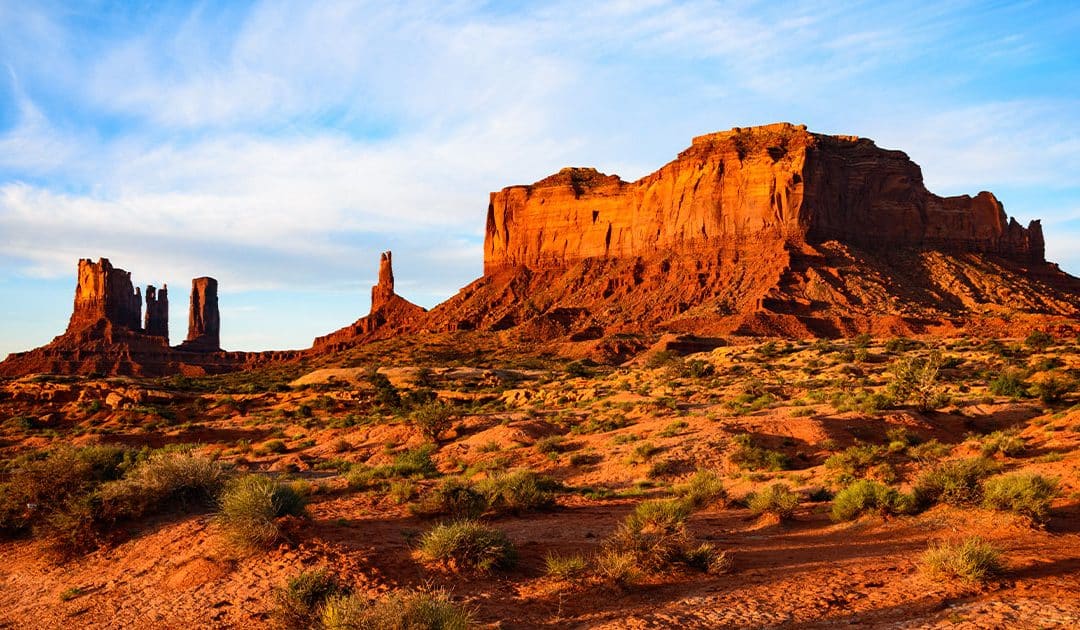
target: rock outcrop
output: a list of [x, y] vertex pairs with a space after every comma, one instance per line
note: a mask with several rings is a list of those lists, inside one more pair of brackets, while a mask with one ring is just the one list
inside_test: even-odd
[[148, 335], [164, 338], [167, 343], [169, 338], [168, 325], [168, 308], [167, 285], [158, 290], [150, 284], [146, 290], [146, 307], [144, 323], [144, 331]]
[[189, 327], [190, 340], [172, 349], [168, 344], [168, 307], [167, 288], [146, 287], [146, 318], [142, 320], [142, 294], [131, 283], [129, 272], [113, 267], [107, 258], [95, 263], [88, 259], [80, 260], [73, 312], [67, 330], [48, 344], [30, 351], [10, 354], [0, 365], [0, 376], [21, 376], [34, 373], [125, 375], [166, 375], [179, 373], [191, 375], [227, 372], [275, 362], [297, 360], [302, 353], [292, 351], [256, 353], [224, 352], [218, 346], [219, 324], [216, 281], [207, 277], [193, 280], [192, 322]]
[[189, 306], [189, 321], [187, 339], [180, 345], [180, 349], [193, 352], [220, 352], [220, 316], [218, 308], [217, 281], [210, 277], [193, 278]]
[[485, 276], [506, 268], [523, 267], [533, 270], [564, 266], [585, 259], [620, 259], [655, 256], [657, 252], [675, 252], [691, 256], [723, 249], [754, 250], [766, 242], [802, 243], [835, 240], [877, 251], [903, 247], [936, 248], [949, 251], [990, 253], [1021, 261], [1043, 262], [1042, 232], [1038, 221], [1025, 228], [1010, 220], [993, 194], [941, 198], [925, 190], [920, 169], [903, 152], [880, 149], [871, 140], [848, 136], [827, 136], [808, 132], [805, 127], [783, 123], [753, 128], [742, 128], [696, 137], [689, 148], [657, 172], [631, 183], [593, 169], [569, 168], [529, 186], [512, 186], [490, 195], [484, 251]]
[[395, 294], [392, 264], [392, 253], [388, 250], [380, 255], [377, 284], [371, 288], [371, 308], [369, 314], [350, 325], [314, 340], [312, 350], [317, 353], [400, 333], [405, 330], [414, 329], [423, 319], [427, 310]]

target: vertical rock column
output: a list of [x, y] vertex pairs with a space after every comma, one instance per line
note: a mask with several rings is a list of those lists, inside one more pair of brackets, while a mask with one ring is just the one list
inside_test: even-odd
[[72, 315], [69, 322], [68, 331], [78, 330], [104, 319], [116, 326], [121, 326], [137, 332], [141, 331], [142, 299], [141, 292], [132, 285], [129, 272], [112, 266], [108, 259], [100, 258], [96, 263], [89, 259], [80, 259], [78, 266], [78, 278]]
[[218, 306], [217, 281], [209, 276], [192, 279], [192, 286], [189, 309], [189, 322], [187, 339], [179, 347], [184, 350], [209, 352], [220, 351], [220, 320]]
[[145, 297], [146, 303], [144, 330], [146, 334], [161, 337], [168, 341], [168, 308], [167, 285], [164, 285], [160, 291], [151, 285], [147, 285]]
[[378, 284], [372, 287], [371, 310], [373, 312], [390, 302], [395, 295], [394, 288], [394, 278], [392, 268], [392, 255], [390, 251], [381, 253], [378, 277]]

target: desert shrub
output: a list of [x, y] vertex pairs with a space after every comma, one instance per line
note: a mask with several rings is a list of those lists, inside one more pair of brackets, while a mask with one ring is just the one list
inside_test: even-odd
[[884, 393], [865, 390], [852, 393], [838, 392], [831, 397], [830, 404], [839, 412], [858, 411], [869, 414], [875, 413], [892, 407], [894, 403], [893, 398]]
[[984, 506], [995, 510], [1008, 511], [1028, 517], [1037, 522], [1043, 522], [1048, 518], [1051, 504], [1060, 491], [1058, 481], [1037, 474], [1025, 473], [1019, 473], [990, 478], [983, 484]]
[[275, 607], [271, 614], [274, 625], [284, 630], [288, 629], [313, 627], [318, 623], [322, 613], [322, 608], [327, 599], [342, 592], [342, 588], [335, 577], [324, 569], [320, 569], [313, 571], [303, 572], [289, 579], [284, 587], [277, 588], [274, 593]]
[[277, 439], [273, 439], [267, 441], [262, 444], [257, 452], [266, 453], [272, 453], [279, 454], [287, 451], [287, 447], [283, 440]]
[[689, 423], [683, 420], [679, 420], [671, 423], [657, 434], [663, 437], [674, 437], [680, 434], [685, 429], [689, 427]]
[[230, 541], [241, 547], [262, 547], [270, 545], [281, 537], [281, 530], [277, 518], [285, 516], [303, 516], [305, 508], [305, 499], [290, 485], [282, 484], [262, 475], [250, 474], [234, 480], [227, 485], [220, 499], [219, 521]]
[[217, 494], [226, 481], [227, 473], [220, 463], [210, 458], [183, 451], [156, 452], [147, 459], [135, 466], [124, 478], [103, 484], [97, 492], [99, 520], [110, 523], [118, 519], [133, 518], [159, 510], [168, 504], [179, 504], [182, 508], [191, 503], [208, 504]]
[[433, 442], [437, 442], [440, 435], [453, 426], [455, 417], [450, 406], [436, 401], [432, 401], [415, 408], [411, 414], [412, 423], [417, 427], [426, 438]]
[[996, 395], [1009, 397], [1015, 399], [1023, 398], [1027, 395], [1028, 386], [1023, 372], [1016, 369], [1006, 369], [999, 372], [995, 378], [991, 380], [988, 386], [990, 392]]
[[914, 496], [917, 507], [924, 508], [937, 503], [956, 505], [978, 504], [981, 500], [981, 481], [996, 471], [998, 466], [990, 460], [982, 458], [963, 459], [943, 463], [924, 473], [918, 479], [914, 489]]
[[939, 460], [949, 455], [952, 450], [950, 446], [942, 443], [935, 439], [931, 439], [924, 443], [913, 446], [908, 449], [908, 454], [917, 461], [927, 463]]
[[1024, 439], [1018, 436], [1015, 431], [994, 431], [981, 439], [981, 446], [980, 450], [983, 457], [991, 457], [998, 453], [1011, 457], [1015, 457], [1021, 455], [1024, 451], [1026, 447]]
[[676, 472], [678, 465], [675, 460], [667, 459], [663, 459], [653, 463], [646, 472], [646, 478], [651, 479], [656, 479], [672, 475]]
[[487, 508], [487, 499], [474, 483], [469, 480], [458, 477], [447, 477], [425, 495], [412, 510], [418, 514], [426, 516], [446, 515], [458, 519], [479, 517]]
[[1065, 396], [1071, 393], [1075, 388], [1075, 384], [1072, 380], [1057, 373], [1047, 373], [1033, 383], [1030, 389], [1031, 394], [1037, 397], [1043, 402], [1049, 404], [1060, 402]]
[[520, 470], [509, 473], [497, 474], [482, 481], [479, 485], [479, 489], [486, 499], [488, 509], [497, 514], [518, 513], [551, 508], [555, 503], [555, 491], [559, 488], [559, 484], [549, 477], [526, 470]]
[[746, 500], [748, 506], [753, 513], [757, 515], [769, 514], [775, 516], [782, 521], [791, 520], [800, 502], [798, 494], [792, 491], [787, 484], [778, 482], [768, 486], [765, 490], [749, 495]]
[[547, 576], [564, 580], [572, 580], [580, 578], [585, 575], [588, 569], [588, 563], [584, 557], [580, 555], [558, 556], [552, 554], [548, 554], [545, 559], [545, 572]]
[[392, 408], [398, 408], [401, 404], [401, 398], [400, 394], [396, 388], [385, 375], [373, 370], [368, 374], [368, 379], [375, 391], [375, 402], [383, 407]]
[[566, 437], [559, 435], [554, 435], [538, 439], [534, 445], [536, 449], [539, 453], [551, 456], [556, 455], [564, 451], [566, 447]]
[[622, 552], [612, 549], [607, 549], [598, 554], [594, 560], [594, 568], [597, 575], [605, 581], [623, 586], [631, 585], [642, 577], [642, 571], [634, 553]]
[[868, 471], [885, 460], [886, 451], [883, 447], [871, 445], [856, 445], [848, 448], [827, 458], [824, 463], [825, 468], [829, 470], [843, 482], [849, 482], [855, 479], [865, 476]]
[[469, 612], [451, 601], [448, 594], [441, 590], [397, 590], [372, 602], [357, 595], [338, 595], [330, 597], [323, 608], [319, 626], [324, 630], [464, 630], [471, 625], [471, 616]]
[[388, 490], [388, 495], [396, 504], [405, 504], [414, 498], [417, 494], [417, 483], [412, 480], [406, 479], [390, 482]]
[[436, 448], [434, 444], [425, 444], [398, 454], [390, 466], [390, 471], [395, 475], [403, 477], [430, 477], [438, 474], [435, 464], [431, 457]]
[[631, 459], [631, 463], [647, 462], [653, 456], [663, 450], [662, 448], [650, 442], [643, 442], [635, 447]]
[[697, 359], [686, 362], [686, 367], [688, 375], [694, 378], [705, 378], [714, 374], [715, 370], [714, 366], [710, 363], [706, 361]]
[[513, 565], [516, 556], [514, 547], [503, 532], [473, 520], [461, 520], [437, 525], [422, 535], [419, 544], [419, 552], [424, 561], [437, 562], [456, 569], [474, 569], [482, 571], [488, 571], [494, 568], [505, 568]]
[[911, 401], [918, 410], [927, 411], [939, 408], [948, 403], [948, 396], [939, 384], [939, 371], [943, 362], [940, 352], [933, 351], [926, 357], [905, 357], [894, 361], [890, 368], [893, 378], [888, 387], [889, 396], [897, 405]]
[[719, 574], [729, 572], [734, 564], [729, 553], [717, 549], [709, 543], [703, 543], [695, 547], [683, 551], [683, 562], [691, 567], [710, 574]]
[[710, 470], [699, 469], [686, 483], [676, 487], [674, 492], [693, 509], [701, 509], [726, 499], [727, 494], [719, 474]]
[[784, 453], [755, 445], [751, 434], [743, 434], [736, 436], [733, 440], [736, 446], [730, 457], [731, 462], [746, 470], [754, 470], [777, 471], [788, 469], [791, 465], [790, 460]]
[[892, 452], [898, 452], [907, 449], [908, 447], [917, 445], [920, 441], [918, 437], [910, 432], [906, 427], [900, 426], [888, 428], [886, 432], [886, 437], [888, 441], [888, 450]]
[[390, 467], [379, 467], [377, 468], [365, 465], [352, 465], [346, 474], [346, 481], [349, 488], [355, 490], [367, 490], [386, 487], [387, 483], [386, 478], [391, 475]]
[[881, 483], [869, 480], [860, 480], [853, 483], [836, 494], [833, 500], [831, 514], [834, 521], [846, 521], [853, 520], [866, 513], [876, 513], [884, 515], [902, 514], [911, 511], [913, 507], [913, 500], [894, 489]]
[[1000, 552], [995, 546], [977, 537], [970, 537], [959, 543], [943, 542], [932, 544], [922, 557], [922, 565], [925, 572], [932, 577], [958, 578], [972, 582], [978, 582], [1003, 572], [1004, 568]]
[[682, 360], [675, 352], [668, 350], [661, 350], [651, 355], [646, 362], [646, 367], [650, 369], [656, 369], [665, 367]]
[[649, 500], [641, 503], [627, 516], [607, 543], [609, 548], [617, 552], [631, 554], [645, 570], [654, 570], [682, 558], [691, 541], [686, 525], [691, 510], [685, 502], [676, 500]]
[[1041, 351], [1045, 350], [1054, 344], [1055, 340], [1050, 334], [1043, 331], [1034, 330], [1024, 339], [1024, 344], [1028, 347], [1034, 350]]

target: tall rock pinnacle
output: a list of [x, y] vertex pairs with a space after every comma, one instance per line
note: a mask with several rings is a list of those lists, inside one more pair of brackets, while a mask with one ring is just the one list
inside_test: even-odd
[[147, 335], [162, 337], [168, 341], [168, 308], [167, 285], [158, 290], [153, 286], [148, 284], [145, 295], [146, 305], [144, 330]]
[[220, 350], [220, 319], [218, 307], [217, 282], [214, 278], [206, 277], [192, 279], [192, 287], [189, 308], [189, 322], [187, 339], [179, 346], [182, 350], [212, 352]]
[[73, 332], [103, 319], [115, 326], [120, 326], [136, 332], [141, 331], [142, 296], [138, 288], [133, 288], [129, 272], [112, 266], [108, 259], [100, 258], [96, 263], [89, 259], [80, 259], [78, 265], [78, 278], [72, 315], [69, 321], [68, 331]]
[[389, 303], [395, 294], [394, 289], [394, 279], [392, 267], [392, 254], [389, 250], [381, 254], [378, 276], [378, 283], [372, 289], [371, 310], [372, 312]]

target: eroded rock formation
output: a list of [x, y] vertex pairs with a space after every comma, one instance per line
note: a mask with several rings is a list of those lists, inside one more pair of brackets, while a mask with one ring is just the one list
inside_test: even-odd
[[130, 273], [122, 269], [114, 268], [108, 259], [100, 258], [96, 263], [89, 259], [79, 259], [78, 264], [77, 284], [72, 315], [69, 321], [68, 332], [74, 332], [104, 320], [115, 326], [119, 326], [135, 331], [141, 330], [142, 299], [140, 290], [132, 285]]
[[385, 251], [380, 256], [377, 284], [372, 287], [371, 309], [368, 315], [359, 319], [352, 324], [327, 335], [315, 339], [313, 343], [313, 351], [324, 351], [378, 338], [382, 335], [391, 335], [415, 328], [423, 319], [427, 310], [395, 294], [391, 251]]
[[159, 292], [153, 285], [148, 285], [146, 291], [146, 306], [144, 330], [147, 335], [161, 337], [168, 341], [168, 308], [167, 285], [163, 286]]
[[198, 352], [213, 352], [220, 351], [220, 317], [218, 307], [217, 283], [216, 279], [208, 277], [193, 278], [189, 306], [189, 321], [187, 338], [179, 347], [184, 350]]

